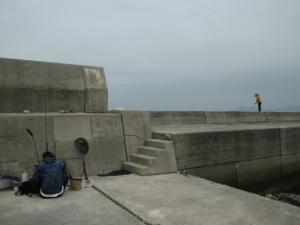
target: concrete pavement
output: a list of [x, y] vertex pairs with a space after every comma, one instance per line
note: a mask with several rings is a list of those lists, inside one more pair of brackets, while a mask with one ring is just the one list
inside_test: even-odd
[[77, 192], [75, 191], [67, 191], [63, 197], [56, 199], [42, 199], [36, 195], [31, 198], [26, 196], [15, 196], [13, 191], [0, 191], [0, 224], [3, 225], [100, 225], [144, 225], [134, 217], [93, 189], [89, 188], [90, 189], [83, 189]]
[[174, 174], [159, 175], [143, 177], [131, 174], [129, 175], [93, 178], [98, 191], [91, 188], [82, 190], [78, 192], [67, 191], [63, 197], [56, 199], [42, 199], [36, 196], [31, 198], [24, 196], [15, 197], [12, 191], [0, 191], [0, 224], [7, 225], [87, 225], [145, 225], [228, 225], [299, 225], [300, 217], [300, 208], [291, 205], [261, 197], [257, 195], [208, 181], [197, 177]]
[[300, 208], [290, 205], [272, 200], [250, 193], [215, 183], [211, 182], [207, 180], [191, 176], [186, 176], [175, 174], [169, 174], [165, 175], [160, 175], [143, 177], [135, 175], [130, 175], [115, 177], [104, 177], [96, 179], [96, 186], [123, 205], [144, 219], [152, 224], [171, 225], [288, 225], [299, 225], [300, 217]]

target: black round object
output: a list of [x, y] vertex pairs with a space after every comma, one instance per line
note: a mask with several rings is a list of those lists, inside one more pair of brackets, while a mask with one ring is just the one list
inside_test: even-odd
[[75, 141], [75, 148], [82, 154], [87, 154], [89, 149], [89, 145], [87, 140], [83, 138], [77, 138]]

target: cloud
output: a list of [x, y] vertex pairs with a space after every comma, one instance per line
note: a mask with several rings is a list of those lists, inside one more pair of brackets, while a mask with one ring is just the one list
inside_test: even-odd
[[[286, 1], [274, 0], [259, 1], [255, 0], [232, 0], [224, 1], [192, 0], [188, 1], [178, 0], [153, 1], [139, 0], [124, 1], [120, 0], [106, 1], [100, 0], [75, 0], [71, 2], [66, 0], [39, 1], [35, 0], [2, 0], [0, 11], [0, 48], [1, 56], [28, 59], [104, 66], [107, 74], [110, 94], [110, 107], [121, 106], [129, 108], [159, 108], [168, 109], [195, 108], [199, 105], [199, 109], [224, 109], [252, 103], [252, 93], [263, 92], [272, 106], [294, 105], [300, 92], [296, 84], [299, 80], [300, 66], [299, 62], [300, 54], [300, 2], [295, 0]], [[181, 95], [176, 94], [179, 87]], [[173, 100], [172, 96], [176, 96], [177, 100]]]

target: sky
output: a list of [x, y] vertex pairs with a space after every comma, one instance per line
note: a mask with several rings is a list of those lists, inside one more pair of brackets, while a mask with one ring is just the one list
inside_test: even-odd
[[46, 1], [36, 0], [0, 0], [0, 57], [99, 66], [104, 66], [109, 92], [109, 109], [119, 107], [127, 109], [152, 110], [208, 110], [212, 111], [233, 110], [256, 110], [254, 92], [263, 95], [264, 104], [263, 108], [271, 110], [283, 110], [299, 106], [300, 85], [300, 0], [150, 0], [50, 0]]

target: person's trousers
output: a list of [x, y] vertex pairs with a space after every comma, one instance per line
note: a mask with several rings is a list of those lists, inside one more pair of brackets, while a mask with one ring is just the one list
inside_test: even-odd
[[261, 112], [262, 110], [261, 106], [262, 104], [263, 103], [258, 103], [258, 111]]

